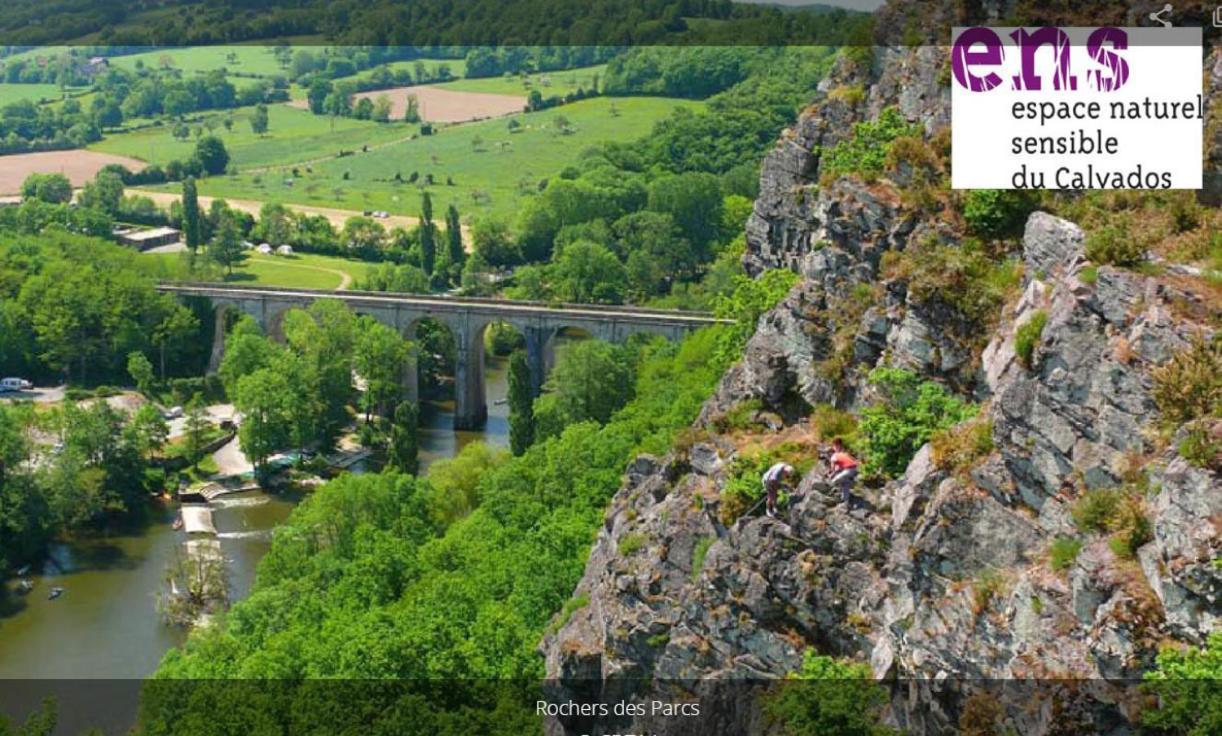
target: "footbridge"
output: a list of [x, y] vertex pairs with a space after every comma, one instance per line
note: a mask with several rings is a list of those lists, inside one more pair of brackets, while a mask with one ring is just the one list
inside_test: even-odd
[[[480, 298], [355, 291], [332, 291], [190, 282], [164, 282], [156, 287], [160, 292], [209, 300], [218, 315], [209, 370], [216, 371], [224, 352], [225, 313], [233, 309], [252, 317], [268, 335], [281, 340], [283, 315], [291, 309], [307, 307], [318, 299], [342, 300], [353, 312], [371, 317], [413, 340], [418, 323], [428, 318], [447, 326], [456, 340], [455, 389], [455, 428], [464, 430], [481, 426], [487, 417], [483, 370], [485, 329], [492, 323], [508, 323], [524, 335], [533, 393], [537, 396], [552, 361], [554, 339], [563, 329], [582, 330], [594, 338], [616, 343], [639, 333], [657, 334], [674, 340], [695, 329], [723, 321], [705, 313], [618, 306], [563, 304]], [[405, 394], [414, 399], [419, 395], [415, 358], [404, 370]]]

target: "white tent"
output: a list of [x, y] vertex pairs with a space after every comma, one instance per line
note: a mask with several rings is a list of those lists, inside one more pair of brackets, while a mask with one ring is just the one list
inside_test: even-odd
[[293, 254], [293, 250], [292, 246], [288, 245], [281, 245], [276, 248], [276, 254], [284, 256], [291, 255]]

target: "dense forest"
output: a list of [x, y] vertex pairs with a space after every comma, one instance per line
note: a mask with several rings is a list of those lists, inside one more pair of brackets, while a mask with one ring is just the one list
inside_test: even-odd
[[614, 46], [667, 43], [761, 44], [792, 43], [838, 43], [850, 38], [865, 15], [823, 8], [818, 12], [784, 12], [774, 7], [734, 3], [729, 0], [602, 0], [593, 3], [582, 0], [468, 0], [464, 2], [428, 0], [406, 3], [384, 0], [373, 2], [317, 0], [211, 0], [195, 2], [61, 0], [56, 3], [56, 24], [39, 23], [48, 11], [45, 3], [16, 0], [7, 4], [0, 26], [0, 43], [11, 45], [49, 44], [84, 39], [118, 45], [198, 45], [316, 35], [330, 42], [375, 45], [529, 45]]

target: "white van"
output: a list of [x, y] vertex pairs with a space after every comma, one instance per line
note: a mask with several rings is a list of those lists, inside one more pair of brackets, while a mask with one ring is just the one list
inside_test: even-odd
[[33, 384], [29, 381], [24, 379], [13, 377], [0, 379], [0, 391], [24, 391], [33, 389]]

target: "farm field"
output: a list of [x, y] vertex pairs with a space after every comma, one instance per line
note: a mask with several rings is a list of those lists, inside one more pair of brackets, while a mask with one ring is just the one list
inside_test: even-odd
[[268, 76], [284, 74], [284, 70], [274, 55], [272, 46], [203, 46], [199, 47], [153, 49], [140, 53], [109, 57], [109, 63], [115, 67], [132, 71], [140, 64], [147, 68], [163, 68], [167, 66], [181, 70], [186, 73], [201, 73], [225, 67], [230, 72]]
[[94, 177], [99, 170], [109, 164], [118, 164], [137, 170], [143, 167], [143, 162], [131, 158], [86, 150], [40, 152], [0, 156], [0, 195], [18, 194], [25, 179], [30, 173], [61, 173], [68, 177], [72, 184], [79, 187]]
[[[384, 124], [352, 119], [321, 116], [285, 104], [269, 105], [269, 131], [263, 135], [254, 135], [248, 122], [254, 108], [242, 108], [205, 115], [200, 123], [190, 124], [191, 128], [212, 126], [211, 134], [220, 137], [229, 152], [232, 165], [240, 169], [280, 164], [293, 164], [337, 155], [340, 150], [357, 151], [364, 145], [373, 146], [410, 137], [419, 128], [401, 123]], [[164, 125], [109, 136], [90, 146], [91, 150], [133, 157], [163, 165], [171, 160], [190, 158], [196, 144], [194, 136], [183, 141], [173, 137], [171, 125]], [[226, 117], [233, 120], [232, 130], [227, 130], [223, 124]]]
[[[334, 290], [352, 288], [372, 269], [379, 265], [362, 261], [312, 254], [297, 254], [290, 256], [269, 256], [249, 253], [247, 258], [234, 269], [234, 274], [228, 281], [236, 284]], [[176, 278], [183, 270], [182, 261], [184, 254], [149, 253], [142, 256], [150, 261], [150, 270], [154, 276]]]
[[441, 88], [460, 91], [522, 96], [527, 97], [531, 91], [536, 89], [545, 97], [568, 94], [579, 88], [593, 89], [596, 76], [600, 81], [605, 75], [606, 64], [575, 69], [538, 73], [521, 76], [516, 75], [456, 80], [435, 85]]
[[[408, 98], [412, 96], [416, 97], [421, 118], [427, 122], [440, 123], [458, 123], [502, 116], [524, 111], [527, 101], [526, 97], [453, 90], [431, 85], [419, 85], [354, 94], [354, 99], [367, 98], [374, 100], [385, 95], [391, 102], [391, 119], [402, 119], [406, 113]], [[304, 101], [288, 103], [297, 106], [304, 106]]]
[[62, 93], [58, 85], [52, 84], [16, 84], [0, 83], [0, 107], [23, 100], [29, 100], [34, 103], [38, 103], [43, 100], [58, 100], [62, 98]]
[[[363, 154], [317, 163], [288, 186], [292, 168], [284, 165], [271, 172], [249, 173], [200, 180], [200, 193], [216, 197], [282, 202], [357, 210], [381, 209], [398, 214], [417, 215], [420, 204], [420, 187], [408, 182], [414, 172], [421, 181], [431, 173], [436, 185], [429, 187], [437, 213], [454, 203], [463, 215], [481, 214], [511, 215], [537, 188], [540, 180], [553, 176], [577, 160], [584, 147], [606, 142], [635, 140], [649, 133], [655, 123], [680, 107], [699, 108], [700, 102], [652, 97], [632, 98], [594, 98], [550, 110], [443, 128], [433, 136], [424, 136]], [[570, 133], [563, 134], [555, 123], [560, 116], [568, 121]], [[510, 133], [509, 120], [518, 121], [520, 133]]]

